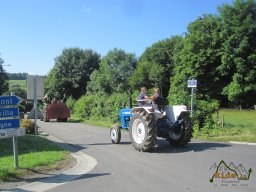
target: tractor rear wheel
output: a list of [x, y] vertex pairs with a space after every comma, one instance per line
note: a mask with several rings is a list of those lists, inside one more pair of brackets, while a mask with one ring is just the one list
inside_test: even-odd
[[112, 125], [110, 131], [110, 135], [112, 143], [117, 144], [119, 144], [121, 139], [121, 130], [119, 125]]
[[129, 125], [129, 131], [130, 137], [132, 144], [136, 150], [146, 152], [152, 150], [153, 147], [157, 139], [156, 130], [155, 132], [154, 123], [154, 117], [150, 114], [149, 114], [145, 111], [136, 111], [131, 118]]
[[190, 118], [188, 113], [181, 113], [178, 119], [178, 120], [182, 120], [179, 130], [171, 131], [169, 133], [169, 138], [167, 138], [167, 140], [171, 145], [176, 146], [184, 146], [188, 144], [188, 142], [190, 142], [192, 137], [192, 133], [193, 131], [191, 118]]

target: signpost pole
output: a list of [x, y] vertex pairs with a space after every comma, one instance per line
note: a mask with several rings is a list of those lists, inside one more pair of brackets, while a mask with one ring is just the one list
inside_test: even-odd
[[36, 145], [36, 141], [37, 129], [37, 121], [36, 123], [37, 119], [37, 76], [38, 75], [34, 76], [34, 145]]
[[[19, 167], [18, 156], [18, 138], [17, 137], [13, 137], [13, 147], [14, 161], [14, 167], [17, 169]], [[13, 96], [14, 94], [12, 91], [11, 95]]]
[[191, 91], [191, 118], [193, 115], [193, 100], [194, 92], [194, 88], [192, 86]]
[[18, 156], [18, 138], [17, 137], [13, 137], [13, 146], [14, 160], [14, 167], [17, 169], [19, 167]]

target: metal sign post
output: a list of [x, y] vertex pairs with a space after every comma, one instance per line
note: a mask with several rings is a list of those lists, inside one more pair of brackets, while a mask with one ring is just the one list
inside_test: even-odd
[[192, 88], [191, 91], [191, 118], [193, 115], [193, 106], [194, 94], [194, 90], [197, 86], [197, 80], [191, 79], [193, 80], [188, 80], [188, 87], [191, 88]]
[[[13, 137], [13, 148], [14, 162], [14, 167], [17, 168], [19, 167], [18, 156], [18, 138], [17, 137]], [[15, 93], [11, 93], [12, 97], [14, 94]]]
[[35, 109], [34, 117], [34, 121], [35, 125], [34, 130], [34, 136], [38, 135], [37, 134], [37, 121], [36, 123], [37, 119], [37, 76], [38, 75], [34, 76], [34, 111]]
[[36, 146], [36, 136], [38, 133], [37, 125], [38, 109], [37, 104], [37, 100], [43, 99], [44, 95], [44, 78], [43, 76], [33, 75], [28, 75], [27, 78], [27, 99], [35, 100], [34, 101], [34, 109], [33, 107], [34, 113], [34, 133], [34, 143]]

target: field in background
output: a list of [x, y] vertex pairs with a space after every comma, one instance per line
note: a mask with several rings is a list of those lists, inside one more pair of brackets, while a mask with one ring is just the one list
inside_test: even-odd
[[9, 80], [9, 87], [11, 88], [12, 87], [16, 87], [20, 86], [20, 88], [26, 90], [27, 89], [26, 84], [26, 80]]
[[220, 110], [218, 114], [214, 114], [214, 119], [216, 123], [216, 127], [212, 129], [207, 129], [203, 130], [200, 132], [197, 130], [195, 130], [194, 138], [198, 139], [214, 141], [233, 141], [252, 142], [256, 142], [256, 110]]

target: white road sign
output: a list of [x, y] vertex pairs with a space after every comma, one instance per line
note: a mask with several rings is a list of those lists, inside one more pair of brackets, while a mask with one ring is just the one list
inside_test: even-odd
[[10, 129], [0, 129], [0, 139], [12, 137], [16, 137], [25, 135], [26, 134], [25, 129], [26, 128], [12, 128]]
[[197, 87], [197, 80], [191, 79], [193, 80], [188, 80], [188, 87], [194, 88]]
[[33, 100], [34, 98], [34, 89], [35, 85], [34, 84], [36, 78], [37, 95], [37, 99], [42, 100], [44, 96], [44, 77], [42, 76], [38, 76], [28, 75], [27, 80], [27, 99], [29, 99]]

